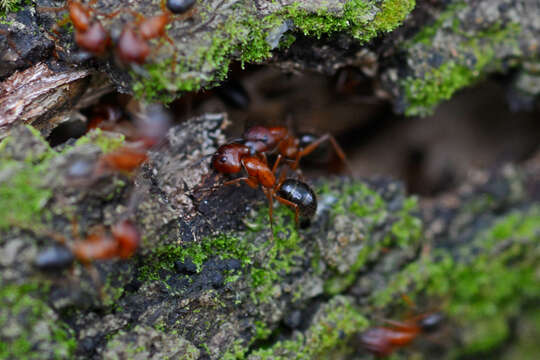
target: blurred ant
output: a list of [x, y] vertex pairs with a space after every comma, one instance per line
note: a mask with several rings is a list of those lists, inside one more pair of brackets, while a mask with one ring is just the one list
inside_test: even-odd
[[[388, 326], [377, 327], [371, 328], [360, 334], [360, 343], [363, 348], [378, 357], [384, 357], [389, 355], [398, 349], [408, 345], [421, 334], [430, 333], [438, 329], [444, 319], [444, 315], [439, 312], [431, 312], [412, 317], [404, 321], [387, 320], [383, 320]], [[411, 300], [404, 294], [403, 298], [410, 306], [414, 306]]]
[[222, 185], [230, 185], [245, 181], [250, 187], [255, 188], [261, 187], [268, 200], [269, 206], [269, 215], [272, 237], [274, 237], [273, 230], [273, 198], [281, 203], [294, 209], [295, 213], [295, 221], [298, 226], [300, 215], [311, 217], [316, 211], [317, 202], [315, 194], [307, 184], [293, 179], [289, 179], [285, 180], [285, 172], [281, 173], [279, 180], [276, 180], [275, 173], [280, 161], [278, 157], [271, 170], [265, 157], [250, 155], [250, 150], [246, 145], [238, 143], [231, 143], [222, 146], [213, 154], [212, 161], [212, 167], [218, 172], [224, 174], [236, 174], [244, 170], [247, 176], [242, 177], [227, 181]]
[[96, 178], [109, 171], [132, 172], [148, 159], [147, 151], [160, 142], [165, 136], [172, 123], [171, 115], [158, 105], [150, 105], [146, 110], [136, 116], [135, 121], [135, 130], [130, 136], [131, 142], [109, 153], [102, 155], [99, 160], [93, 177]]
[[[80, 48], [95, 55], [103, 55], [111, 43], [110, 36], [99, 20], [95, 19], [96, 14], [102, 15], [108, 18], [116, 16], [117, 12], [110, 14], [102, 14], [91, 8], [98, 0], [91, 0], [86, 6], [79, 1], [71, 0], [67, 0], [65, 6], [57, 8], [42, 7], [37, 10], [42, 11], [52, 11], [56, 12], [68, 10], [69, 14], [69, 18], [64, 19], [56, 23], [56, 27], [60, 27], [71, 21], [75, 30], [75, 42]], [[52, 31], [58, 35], [57, 29]]]
[[102, 227], [97, 228], [82, 240], [78, 238], [77, 223], [73, 220], [72, 231], [74, 242], [68, 246], [64, 237], [58, 234], [46, 233], [60, 244], [49, 248], [37, 255], [34, 263], [37, 268], [43, 270], [60, 270], [69, 267], [76, 260], [83, 264], [87, 269], [94, 283], [100, 285], [99, 276], [95, 268], [91, 266], [95, 260], [127, 259], [134, 255], [140, 243], [140, 236], [138, 231], [134, 224], [128, 220], [123, 220], [110, 227], [110, 234]]
[[[170, 14], [178, 14], [184, 12], [192, 6], [194, 2], [193, 0], [189, 5], [189, 1], [168, 1], [167, 4], [162, 0], [161, 3], [162, 14], [147, 18], [142, 14], [129, 10], [135, 18], [135, 21], [126, 24], [123, 29], [117, 43], [116, 52], [120, 60], [125, 63], [130, 63], [143, 64], [150, 53], [150, 49], [149, 40], [163, 37], [176, 49], [174, 41], [168, 36], [165, 30], [166, 26], [174, 19]], [[183, 18], [191, 16], [191, 12], [180, 17]], [[173, 71], [175, 64], [173, 63]]]

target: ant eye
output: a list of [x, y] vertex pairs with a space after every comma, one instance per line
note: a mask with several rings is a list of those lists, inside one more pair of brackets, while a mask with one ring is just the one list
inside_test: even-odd
[[225, 156], [223, 156], [219, 159], [221, 163], [226, 163], [227, 161], [227, 157]]
[[264, 135], [263, 139], [261, 140], [265, 143], [268, 143], [268, 139], [269, 140], [267, 135]]

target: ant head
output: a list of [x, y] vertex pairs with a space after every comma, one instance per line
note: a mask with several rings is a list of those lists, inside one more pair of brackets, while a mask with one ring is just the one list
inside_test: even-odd
[[244, 133], [243, 137], [246, 141], [245, 142], [246, 146], [249, 147], [252, 153], [263, 152], [271, 150], [275, 147], [281, 138], [276, 137], [274, 133], [270, 130], [273, 128], [269, 128], [262, 126], [254, 126], [249, 129]]
[[236, 143], [233, 143], [220, 146], [212, 158], [212, 167], [218, 172], [225, 174], [232, 174], [240, 172], [242, 167], [241, 158], [247, 155], [250, 151], [248, 147], [242, 144]]

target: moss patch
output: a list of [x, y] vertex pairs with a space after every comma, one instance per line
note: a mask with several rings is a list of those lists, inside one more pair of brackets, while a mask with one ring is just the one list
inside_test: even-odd
[[405, 47], [414, 57], [415, 51], [420, 49], [427, 54], [421, 56], [430, 56], [429, 48], [435, 45], [431, 44], [435, 39], [435, 35], [439, 32], [454, 36], [450, 49], [434, 50], [444, 55], [450, 51], [443, 63], [439, 67], [424, 66], [425, 70], [421, 73], [401, 79], [401, 86], [404, 90], [406, 104], [405, 115], [427, 115], [432, 113], [434, 109], [441, 101], [449, 99], [458, 90], [475, 83], [490, 71], [500, 70], [503, 59], [499, 58], [500, 49], [509, 48], [515, 48], [518, 53], [519, 49], [516, 40], [521, 31], [519, 24], [511, 23], [503, 24], [497, 24], [483, 31], [477, 31], [472, 34], [463, 31], [457, 14], [462, 7], [462, 3], [451, 7], [439, 16], [438, 20], [431, 26], [423, 28]]
[[522, 305], [530, 301], [538, 301], [540, 292], [540, 284], [538, 273], [540, 266], [540, 254], [538, 250], [540, 239], [540, 207], [536, 206], [526, 211], [515, 212], [501, 218], [489, 229], [477, 235], [468, 247], [461, 249], [460, 253], [453, 256], [442, 250], [409, 265], [401, 272], [395, 276], [385, 288], [373, 294], [372, 299], [377, 306], [384, 306], [403, 293], [410, 294], [414, 297], [415, 293], [423, 292], [432, 297], [443, 297], [445, 304], [443, 310], [466, 330], [463, 334], [465, 346], [462, 352], [469, 354], [487, 351], [502, 342], [509, 333], [507, 319], [518, 314]]
[[[260, 18], [254, 15], [254, 10], [243, 4], [234, 5], [232, 14], [216, 29], [201, 42], [202, 46], [188, 58], [178, 59], [174, 70], [170, 59], [157, 63], [144, 65], [148, 76], [141, 77], [134, 73], [131, 74], [135, 81], [133, 88], [136, 94], [141, 97], [169, 102], [180, 92], [197, 90], [204, 86], [209, 87], [222, 81], [226, 76], [230, 62], [234, 59], [251, 63], [261, 61], [271, 56], [271, 47], [267, 39], [268, 35], [286, 23], [294, 24], [293, 27], [307, 35], [318, 37], [335, 32], [347, 32], [361, 42], [366, 42], [381, 33], [388, 32], [399, 26], [415, 5], [415, 0], [385, 0], [381, 1], [367, 0], [351, 0], [344, 4], [341, 13], [320, 8], [316, 14], [300, 7], [298, 3], [285, 7], [280, 12]], [[202, 18], [209, 17], [208, 9], [200, 8]], [[288, 37], [280, 44], [290, 46], [292, 38]]]
[[[354, 282], [359, 271], [363, 269], [367, 262], [376, 258], [385, 248], [396, 246], [403, 248], [409, 247], [414, 248], [421, 238], [422, 230], [422, 222], [415, 214], [417, 207], [417, 200], [413, 197], [404, 200], [400, 209], [394, 212], [389, 211], [389, 204], [385, 202], [380, 194], [361, 183], [356, 183], [347, 186], [340, 190], [341, 195], [334, 192], [333, 196], [341, 196], [334, 205], [331, 212], [332, 221], [334, 224], [338, 216], [346, 214], [355, 214], [358, 218], [351, 221], [361, 224], [357, 241], [349, 239], [345, 241], [355, 241], [358, 245], [346, 247], [342, 255], [338, 255], [328, 266], [333, 267], [338, 267], [349, 261], [348, 257], [354, 248], [359, 247], [354, 261], [346, 271], [337, 271], [336, 275], [329, 278], [325, 284], [325, 292], [330, 295], [340, 294]], [[382, 238], [373, 238], [373, 234], [376, 233], [375, 229], [383, 224], [388, 227]]]
[[95, 145], [99, 147], [103, 153], [108, 153], [113, 151], [123, 145], [125, 139], [124, 135], [118, 133], [104, 132], [98, 128], [97, 129], [93, 129], [83, 136], [76, 141], [75, 146], [80, 146], [86, 144], [91, 144]]
[[[139, 276], [140, 280], [164, 280], [160, 274], [164, 271], [166, 272], [173, 271], [175, 262], [190, 259], [197, 267], [197, 272], [204, 271], [204, 262], [214, 257], [222, 259], [237, 259], [241, 262], [247, 280], [253, 289], [252, 296], [253, 301], [267, 301], [275, 283], [293, 267], [303, 253], [302, 249], [299, 245], [301, 239], [291, 218], [291, 212], [281, 206], [274, 210], [274, 223], [275, 241], [255, 242], [257, 232], [269, 227], [268, 220], [268, 209], [264, 207], [259, 210], [258, 215], [249, 222], [252, 232], [247, 232], [242, 237], [234, 235], [222, 235], [203, 239], [199, 242], [187, 243], [182, 246], [168, 245], [159, 247], [145, 259], [145, 264], [140, 267]], [[229, 283], [239, 280], [242, 276], [236, 272], [227, 276]]]
[[[38, 131], [30, 126], [26, 126], [19, 135], [9, 136], [0, 142], [0, 200], [0, 230], [15, 225], [32, 228], [32, 224], [38, 223], [45, 212], [44, 208], [53, 193], [43, 182], [49, 170], [50, 161], [55, 157], [64, 154], [73, 147], [66, 148], [62, 153], [58, 153], [47, 144]], [[90, 132], [78, 140], [75, 145], [92, 144], [97, 145], [105, 154], [121, 146], [124, 140], [123, 136], [110, 133], [103, 133], [99, 129]], [[23, 136], [25, 141], [21, 143], [21, 139], [15, 139], [15, 136]], [[30, 136], [22, 133], [29, 130], [33, 134]]]
[[0, 285], [0, 359], [57, 358], [67, 358], [73, 355], [76, 346], [76, 342], [70, 329], [60, 321], [56, 317], [50, 308], [37, 297], [44, 290], [35, 283], [29, 282], [22, 285]]
[[312, 323], [304, 333], [296, 333], [292, 340], [279, 341], [269, 348], [256, 350], [251, 353], [248, 358], [253, 360], [274, 359], [304, 359], [347, 358], [347, 356], [352, 350], [347, 344], [348, 340], [353, 335], [367, 328], [369, 324], [368, 320], [364, 317], [354, 305], [349, 297], [338, 296], [332, 299], [319, 310], [315, 316]]

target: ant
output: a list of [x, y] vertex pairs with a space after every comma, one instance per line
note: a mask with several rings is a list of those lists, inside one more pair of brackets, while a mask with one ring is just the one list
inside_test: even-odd
[[280, 126], [271, 127], [255, 126], [247, 130], [242, 136], [245, 141], [245, 145], [249, 148], [252, 154], [259, 153], [263, 155], [268, 152], [278, 152], [278, 159], [284, 158], [289, 163], [289, 167], [293, 170], [298, 169], [300, 159], [310, 154], [324, 142], [329, 141], [342, 162], [347, 163], [345, 154], [335, 139], [331, 134], [327, 133], [317, 138], [313, 136], [306, 136], [296, 137], [290, 133], [287, 128]]
[[[187, 11], [195, 2], [191, 1], [168, 0], [165, 4], [165, 0], [161, 0], [161, 4], [162, 14], [147, 18], [143, 15], [134, 11], [130, 11], [136, 19], [134, 22], [125, 25], [118, 40], [116, 51], [120, 60], [125, 63], [132, 63], [143, 64], [150, 52], [150, 46], [148, 41], [159, 37], [163, 37], [175, 48], [175, 43], [167, 34], [165, 30], [166, 26], [173, 20], [171, 14], [178, 14]], [[191, 12], [181, 17], [183, 18], [191, 16]], [[173, 62], [173, 70], [175, 64]]]
[[150, 105], [143, 113], [138, 115], [135, 120], [135, 130], [132, 136], [132, 142], [102, 156], [98, 161], [95, 176], [98, 176], [107, 170], [111, 170], [125, 172], [131, 172], [137, 168], [148, 159], [147, 151], [164, 138], [171, 125], [172, 120], [169, 113], [159, 106]]
[[218, 172], [225, 174], [235, 174], [241, 172], [243, 168], [247, 176], [227, 181], [222, 185], [229, 185], [241, 182], [246, 182], [251, 188], [258, 188], [260, 185], [269, 202], [269, 218], [273, 236], [273, 198], [281, 203], [294, 209], [295, 213], [295, 219], [297, 226], [299, 223], [299, 215], [310, 217], [315, 213], [317, 204], [316, 197], [314, 193], [308, 185], [297, 180], [291, 179], [285, 179], [285, 172], [281, 173], [279, 180], [276, 180], [275, 173], [280, 161], [278, 157], [271, 170], [269, 167], [265, 157], [254, 155], [250, 155], [250, 149], [246, 145], [238, 143], [231, 143], [220, 146], [212, 158], [212, 167]]
[[[111, 43], [111, 38], [99, 20], [95, 19], [93, 15], [98, 14], [110, 18], [116, 16], [117, 12], [106, 15], [100, 14], [90, 7], [98, 0], [92, 0], [86, 5], [78, 1], [72, 0], [67, 0], [66, 5], [62, 7], [57, 8], [41, 7], [38, 11], [53, 11], [55, 12], [67, 10], [70, 17], [60, 21], [55, 26], [60, 27], [71, 21], [75, 29], [75, 42], [80, 48], [95, 55], [103, 55]], [[57, 34], [57, 30], [52, 30]]]
[[[72, 227], [73, 236], [76, 241], [72, 244], [68, 246], [64, 237], [60, 235], [49, 233], [48, 235], [57, 241], [61, 244], [48, 248], [37, 256], [35, 260], [35, 266], [40, 269], [45, 270], [58, 270], [70, 266], [75, 259], [87, 267], [95, 260], [105, 260], [118, 258], [123, 259], [129, 259], [136, 251], [140, 242], [140, 236], [138, 231], [134, 224], [128, 220], [122, 220], [111, 227], [109, 235], [102, 226], [91, 233], [83, 240], [78, 239], [77, 229], [77, 225], [74, 221]], [[95, 273], [90, 273], [94, 279], [98, 284], [97, 278]]]
[[384, 320], [390, 326], [381, 327], [377, 327], [369, 329], [360, 335], [360, 340], [362, 347], [373, 354], [378, 357], [384, 357], [389, 355], [396, 350], [408, 345], [421, 334], [434, 331], [444, 319], [443, 315], [438, 312], [433, 313], [424, 314], [405, 321]]

